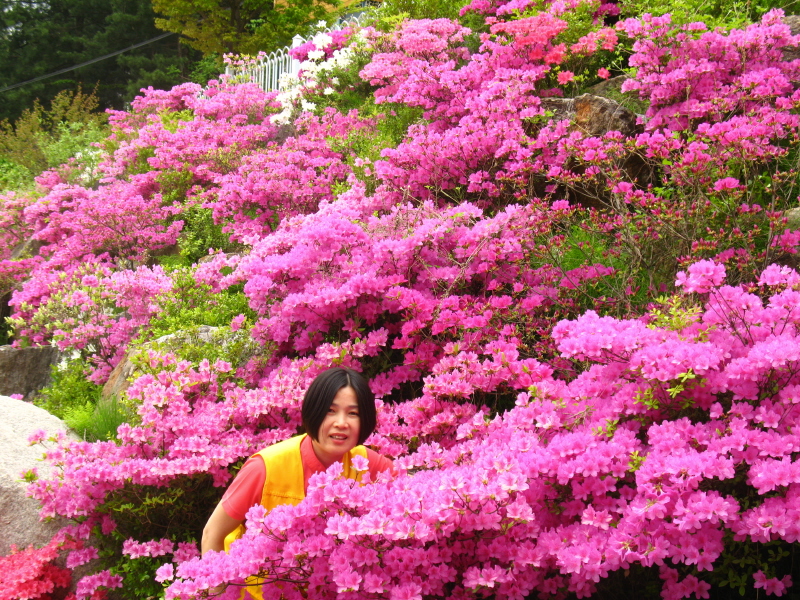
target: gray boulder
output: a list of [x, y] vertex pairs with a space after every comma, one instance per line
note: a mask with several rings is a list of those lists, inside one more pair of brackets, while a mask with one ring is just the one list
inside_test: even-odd
[[0, 556], [8, 555], [12, 543], [22, 548], [32, 544], [38, 547], [45, 545], [60, 528], [68, 523], [59, 518], [48, 522], [39, 521], [39, 502], [26, 496], [26, 484], [20, 477], [21, 473], [36, 468], [40, 477], [44, 478], [50, 476], [50, 466], [42, 460], [43, 450], [41, 445], [29, 446], [27, 439], [35, 430], [42, 429], [51, 434], [67, 429], [62, 421], [46, 411], [27, 402], [0, 395], [0, 411], [2, 415], [0, 422]]
[[[792, 35], [796, 35], [800, 34], [800, 15], [790, 15], [784, 17], [783, 21], [788, 25], [791, 31]], [[788, 61], [800, 58], [800, 46], [783, 50], [784, 59]]]
[[[800, 229], [800, 208], [793, 208], [785, 211], [784, 215], [787, 220], [785, 227], [792, 230], [796, 230]], [[779, 232], [783, 231], [782, 227], [779, 227]]]
[[629, 78], [624, 75], [620, 75], [603, 81], [594, 85], [589, 88], [590, 93], [597, 96], [609, 97], [614, 99], [622, 95], [621, 86]]
[[[581, 131], [585, 136], [600, 137], [611, 131], [618, 131], [627, 139], [643, 131], [643, 127], [637, 122], [638, 116], [615, 100], [591, 94], [584, 94], [573, 98], [547, 98], [542, 100], [542, 106], [552, 114], [554, 120], [570, 120], [570, 129]], [[607, 208], [612, 201], [603, 187], [589, 183], [572, 185], [564, 191], [570, 201], [591, 208]], [[653, 169], [637, 154], [632, 153], [618, 159], [617, 167], [626, 173], [629, 180], [641, 186], [647, 185], [654, 177]], [[534, 182], [540, 196], [547, 181]], [[583, 172], [583, 166], [573, 164], [569, 167], [577, 173]]]
[[49, 384], [50, 380], [50, 367], [59, 360], [59, 353], [57, 349], [49, 346], [45, 347], [15, 348], [8, 346], [0, 346], [0, 395], [8, 396], [18, 394], [28, 399], [37, 391]]
[[133, 377], [135, 369], [135, 365], [130, 359], [130, 355], [128, 353], [115, 367], [110, 374], [108, 379], [102, 388], [101, 397], [101, 401], [105, 402], [112, 398], [117, 397], [127, 390]]
[[11, 255], [11, 259], [18, 259], [32, 257], [38, 255], [41, 249], [45, 244], [45, 243], [38, 240], [29, 239], [13, 247]]
[[584, 94], [573, 98], [546, 98], [542, 100], [542, 107], [554, 113], [554, 119], [558, 120], [569, 119], [573, 128], [577, 129], [590, 136], [601, 136], [610, 131], [619, 131], [628, 138], [642, 131], [641, 126], [637, 125], [637, 115], [617, 102], [605, 97], [589, 94]]

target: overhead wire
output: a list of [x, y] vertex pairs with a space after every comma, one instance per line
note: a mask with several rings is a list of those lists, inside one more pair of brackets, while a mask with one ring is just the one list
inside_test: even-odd
[[175, 34], [175, 32], [168, 32], [146, 41], [138, 43], [128, 47], [82, 63], [25, 81], [2, 88], [0, 88], [0, 93], [5, 92], [32, 83], [74, 70], [106, 59], [160, 40]]

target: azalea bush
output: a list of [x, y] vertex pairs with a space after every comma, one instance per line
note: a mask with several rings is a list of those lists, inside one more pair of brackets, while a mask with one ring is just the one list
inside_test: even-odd
[[421, 402], [441, 403], [440, 415], [449, 413], [446, 399], [453, 396], [452, 377], [486, 393], [503, 386], [520, 389], [513, 408], [493, 417], [485, 409], [460, 420], [455, 436], [424, 443], [396, 463], [406, 474], [374, 485], [354, 486], [335, 467], [311, 482], [307, 501], [268, 513], [256, 506], [248, 513], [247, 534], [227, 552], [159, 570], [161, 579], [181, 578], [168, 588], [167, 598], [189, 598], [222, 582], [238, 582], [253, 574], [266, 578], [265, 597], [359, 597], [364, 594], [385, 594], [389, 597], [472, 597], [491, 593], [503, 597], [547, 596], [564, 590], [587, 598], [610, 573], [637, 564], [657, 571], [664, 583], [664, 598], [703, 597], [733, 566], [714, 571], [729, 542], [750, 546], [780, 541], [784, 550], [751, 565], [750, 582], [780, 595], [792, 581], [785, 558], [798, 538], [796, 480], [793, 462], [797, 373], [798, 272], [784, 267], [770, 266], [751, 288], [724, 285], [724, 266], [700, 261], [678, 276], [683, 293], [639, 319], [620, 320], [591, 312], [556, 325], [553, 334], [564, 357], [582, 364], [581, 374], [568, 383], [554, 378], [552, 370], [534, 360], [520, 357], [514, 344], [488, 344], [481, 356], [452, 351], [427, 379]]
[[[65, 543], [57, 536], [42, 548], [29, 547], [21, 550], [12, 544], [10, 555], [0, 557], [0, 566], [4, 576], [0, 584], [0, 597], [21, 600], [50, 600], [57, 597], [63, 597], [65, 590], [71, 585], [71, 570], [53, 563], [60, 555], [62, 551], [71, 548], [78, 551], [74, 544]], [[69, 594], [66, 599], [74, 599], [75, 595]]]
[[[130, 597], [194, 597], [226, 582], [231, 599], [249, 575], [265, 578], [265, 597], [475, 598], [584, 597], [614, 593], [628, 573], [647, 594], [668, 598], [705, 597], [724, 589], [784, 594], [791, 584], [797, 519], [794, 417], [800, 277], [794, 269], [800, 236], [786, 218], [797, 197], [800, 61], [783, 60], [798, 44], [777, 10], [731, 31], [674, 21], [667, 15], [620, 19], [620, 3], [475, 0], [457, 18], [380, 18], [370, 27], [317, 35], [294, 51], [302, 70], [278, 95], [234, 79], [144, 92], [127, 112], [114, 112], [91, 183], [60, 169], [40, 174], [36, 192], [2, 195], [2, 283], [12, 296], [15, 344], [55, 344], [89, 364], [88, 379], [100, 386], [127, 352], [138, 370], [121, 403], [130, 411], [112, 440], [63, 442], [45, 451], [57, 474], [30, 485], [45, 515], [73, 519], [63, 535], [83, 546], [69, 564], [94, 563], [76, 590], [80, 598], [113, 592]], [[396, 461], [397, 475], [355, 488], [333, 469], [311, 482], [307, 500], [296, 507], [249, 511], [247, 534], [227, 553], [197, 558], [196, 542], [207, 517], [247, 455], [298, 432], [302, 393], [318, 373], [335, 364], [364, 371], [379, 399], [378, 428], [367, 443]], [[638, 117], [613, 103], [578, 95], [615, 73], [627, 73], [621, 90], [644, 107]], [[585, 117], [588, 101], [614, 116], [602, 125]], [[217, 328], [208, 342], [194, 339], [202, 325]], [[27, 254], [11, 250], [30, 241]]]

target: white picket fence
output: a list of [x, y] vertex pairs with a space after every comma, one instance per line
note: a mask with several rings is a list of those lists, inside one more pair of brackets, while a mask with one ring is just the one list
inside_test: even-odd
[[[290, 56], [289, 51], [303, 44], [314, 36], [305, 38], [297, 34], [293, 39], [291, 46], [284, 47], [271, 52], [262, 58], [255, 66], [243, 68], [229, 65], [226, 69], [226, 75], [234, 77], [242, 81], [251, 81], [257, 84], [265, 91], [276, 91], [280, 89], [281, 76], [286, 73], [297, 74], [300, 69], [300, 62]], [[332, 26], [319, 31], [318, 33], [326, 33], [339, 30], [358, 25], [363, 17], [363, 13], [337, 22]]]

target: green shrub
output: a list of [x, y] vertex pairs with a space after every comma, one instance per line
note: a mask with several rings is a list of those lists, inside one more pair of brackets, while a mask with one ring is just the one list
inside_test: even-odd
[[51, 383], [41, 391], [34, 400], [35, 404], [63, 420], [70, 429], [87, 441], [103, 441], [115, 438], [118, 426], [130, 420], [131, 414], [115, 396], [106, 401], [101, 401], [102, 387], [87, 380], [88, 364], [82, 359], [72, 359], [53, 366], [51, 370]]
[[131, 415], [125, 405], [114, 396], [105, 401], [99, 400], [96, 405], [87, 401], [85, 405], [68, 408], [65, 412], [64, 421], [72, 430], [84, 439], [91, 442], [116, 439], [117, 429], [121, 424], [131, 421]]
[[225, 67], [221, 55], [217, 53], [211, 53], [206, 55], [195, 64], [190, 76], [190, 80], [201, 85], [205, 86], [209, 80], [215, 79], [219, 79], [221, 73], [224, 73]]
[[648, 13], [658, 16], [668, 13], [672, 14], [672, 22], [679, 24], [694, 22], [704, 22], [710, 30], [720, 27], [727, 29], [742, 27], [759, 20], [763, 14], [774, 8], [780, 8], [787, 14], [797, 14], [800, 9], [800, 1], [794, 0], [631, 0], [620, 4], [622, 17], [637, 17], [644, 13]]
[[[381, 150], [385, 148], [394, 148], [402, 142], [410, 125], [422, 120], [423, 109], [399, 104], [386, 104], [376, 105], [370, 97], [360, 108], [361, 115], [376, 118], [376, 126], [353, 131], [343, 139], [330, 139], [329, 143], [332, 149], [343, 154], [356, 176], [367, 184], [367, 192], [372, 193], [379, 182], [372, 171], [368, 171], [374, 162], [381, 159]], [[339, 188], [335, 188], [336, 194], [345, 191], [347, 184], [343, 181]], [[355, 159], [362, 159], [363, 163]]]
[[82, 175], [87, 168], [92, 169], [97, 163], [97, 150], [91, 145], [107, 138], [106, 114], [97, 112], [98, 100], [94, 94], [86, 94], [79, 90], [74, 93], [67, 91], [59, 93], [52, 101], [49, 109], [45, 109], [38, 101], [12, 124], [8, 121], [0, 121], [0, 161], [11, 166], [9, 171], [0, 176], [0, 185], [7, 187], [19, 187], [32, 184], [32, 179], [46, 169], [58, 167], [77, 156], [77, 174]]
[[48, 132], [39, 132], [39, 144], [48, 167], [55, 167], [66, 163], [74, 157], [84, 170], [92, 170], [99, 162], [102, 152], [92, 145], [101, 141], [107, 136], [106, 127], [101, 123], [96, 121], [84, 122], [59, 122]]
[[79, 415], [87, 410], [87, 405], [94, 407], [99, 400], [102, 387], [87, 380], [86, 376], [89, 366], [83, 359], [73, 359], [51, 366], [51, 383], [46, 387], [42, 389], [34, 400], [34, 404], [46, 410], [52, 414], [66, 421], [68, 418], [72, 418], [74, 422], [79, 423], [81, 418]]
[[89, 440], [88, 430], [91, 426], [92, 419], [96, 405], [89, 400], [83, 405], [77, 405], [66, 408], [63, 412], [63, 419], [67, 426], [82, 438], [91, 441], [95, 440]]
[[198, 205], [193, 205], [185, 207], [180, 218], [185, 222], [179, 240], [180, 255], [184, 265], [192, 265], [207, 255], [210, 248], [227, 252], [236, 250], [237, 246], [231, 243], [228, 235], [222, 232], [223, 226], [215, 223], [213, 217], [212, 210]]
[[[203, 360], [207, 360], [211, 363], [220, 360], [227, 362], [236, 367], [243, 365], [256, 356], [265, 354], [263, 348], [250, 338], [249, 329], [234, 334], [228, 327], [221, 327], [207, 335], [200, 335], [199, 328], [195, 328], [181, 332], [181, 335], [163, 342], [149, 344], [148, 348], [156, 351], [173, 353], [181, 359], [197, 365]], [[135, 357], [134, 362], [139, 362]]]
[[31, 172], [26, 168], [13, 162], [5, 157], [0, 156], [0, 192], [7, 190], [15, 190], [25, 187], [32, 179]]
[[213, 294], [210, 286], [198, 283], [194, 277], [194, 268], [180, 267], [172, 270], [170, 274], [173, 280], [173, 288], [171, 292], [160, 299], [162, 310], [150, 323], [148, 328], [142, 334], [137, 341], [141, 343], [153, 340], [162, 336], [180, 331], [189, 331], [203, 325], [214, 327], [228, 326], [233, 318], [240, 314], [244, 314], [252, 324], [255, 314], [249, 307], [247, 299], [240, 286]]

